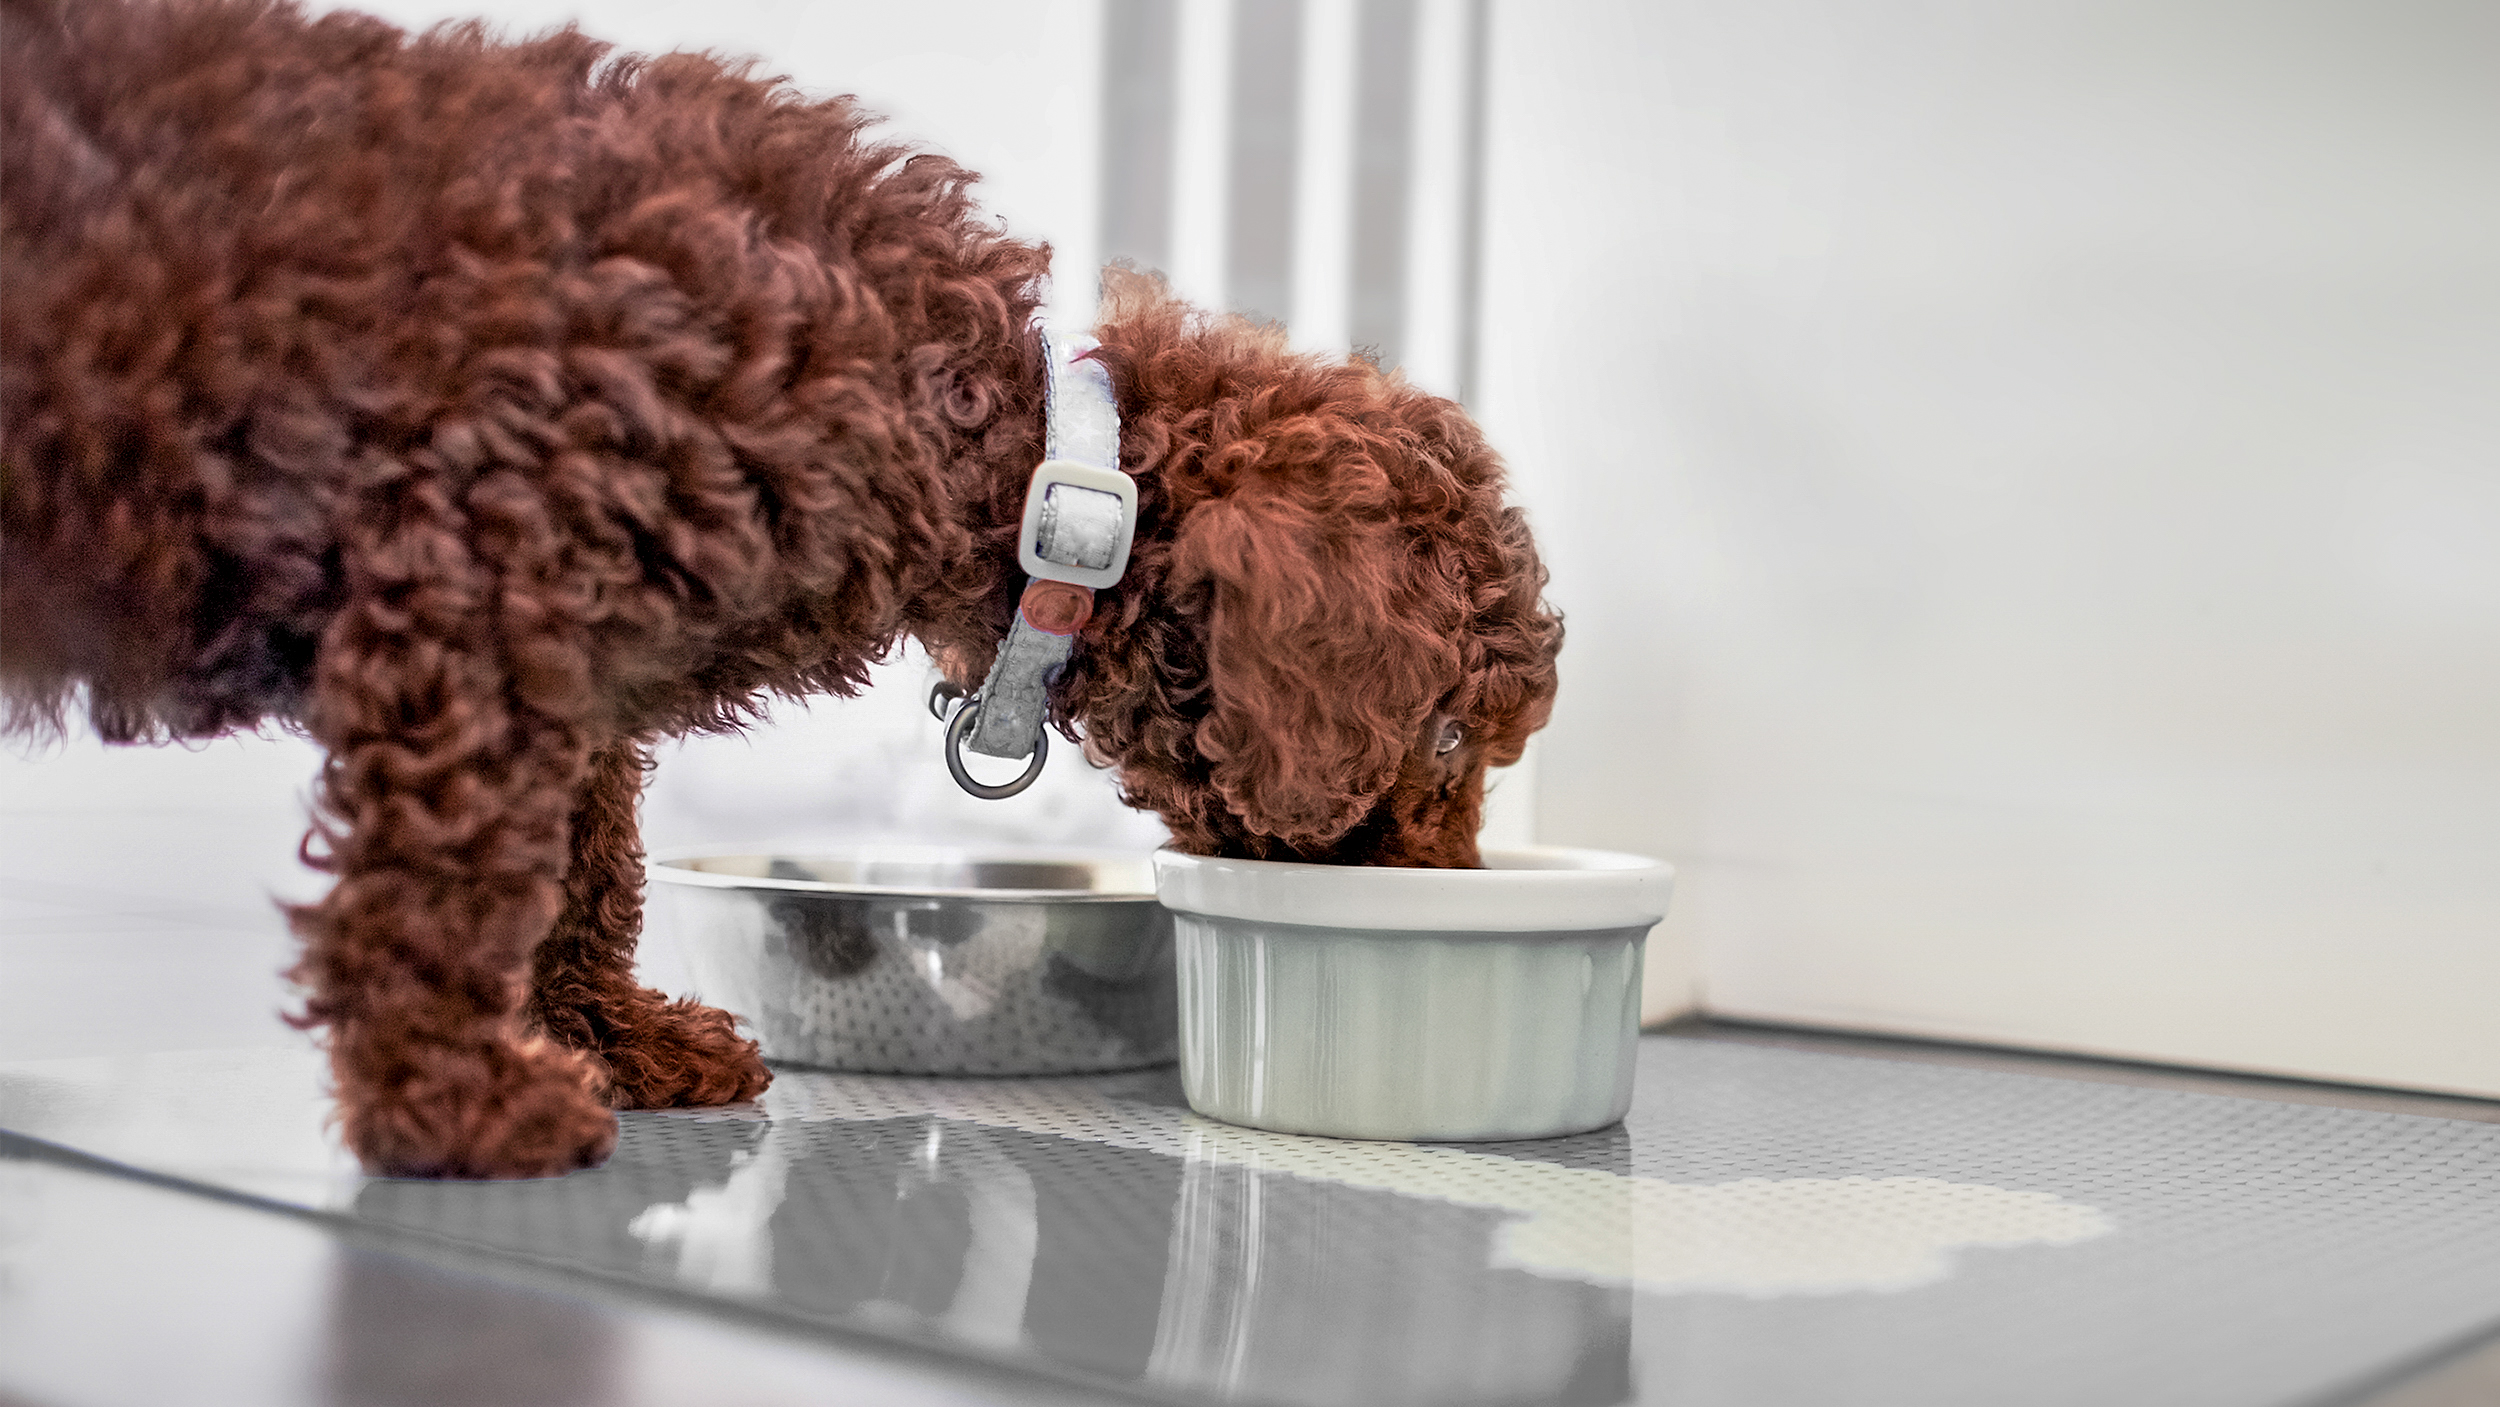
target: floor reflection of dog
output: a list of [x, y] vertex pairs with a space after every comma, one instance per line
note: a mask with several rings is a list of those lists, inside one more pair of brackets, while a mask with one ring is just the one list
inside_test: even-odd
[[[672, 1261], [673, 1278], [712, 1292], [760, 1298], [783, 1294], [822, 1305], [824, 1285], [846, 1281], [854, 1292], [842, 1311], [865, 1318], [923, 1324], [956, 1341], [1003, 1349], [1021, 1343], [1037, 1253], [1038, 1215], [1033, 1179], [982, 1129], [932, 1119], [906, 1149], [898, 1139], [891, 1208], [847, 1228], [853, 1247], [929, 1245], [961, 1250], [961, 1260], [921, 1268], [879, 1256], [871, 1269], [858, 1254], [803, 1269], [787, 1287], [776, 1282], [774, 1217], [786, 1195], [791, 1163], [803, 1136], [795, 1125], [772, 1124], [755, 1146], [736, 1155], [724, 1182], [694, 1189], [683, 1202], [653, 1205], [628, 1224], [632, 1235]], [[936, 1216], [961, 1223], [954, 1233], [922, 1225], [939, 1199], [950, 1205]]]
[[[1212, 1158], [1171, 1158], [947, 1118], [805, 1121], [783, 1107], [759, 1139], [731, 1155], [725, 1175], [642, 1211], [629, 1224], [653, 1269], [710, 1292], [760, 1299], [805, 1313], [1002, 1350], [1022, 1350], [1090, 1374], [1183, 1391], [1282, 1401], [1340, 1396], [1475, 1404], [1620, 1402], [1629, 1396], [1630, 1287], [1486, 1268], [1512, 1213], [1411, 1197]], [[1610, 1162], [1609, 1132], [1570, 1141], [1581, 1166]], [[1351, 1336], [1329, 1318], [1361, 1305], [1369, 1330]]]
[[[704, 56], [620, 59], [573, 31], [504, 46], [471, 27], [409, 39], [374, 19], [249, 0], [0, 2], [0, 256], [0, 673], [10, 727], [41, 732], [79, 706], [108, 741], [201, 737], [282, 718], [323, 744], [316, 849], [335, 886], [295, 913], [308, 1024], [326, 1026], [343, 1137], [374, 1172], [491, 1178], [555, 1173], [601, 1161], [616, 1139], [612, 1111], [752, 1098], [769, 1075], [725, 1013], [644, 990], [631, 975], [642, 883], [634, 807], [651, 738], [738, 725], [769, 695], [849, 690], [906, 634], [924, 641], [961, 685], [977, 682], [1017, 611], [1021, 497], [1043, 449], [1037, 310], [1048, 253], [983, 221], [952, 163], [869, 141], [849, 100], [812, 103]], [[1550, 709], [1560, 623], [1539, 604], [1543, 572], [1493, 456], [1463, 411], [1363, 362], [1291, 356], [1279, 331], [1198, 316], [1134, 276], [1111, 284], [1098, 334], [1123, 417], [1122, 460], [1141, 496], [1129, 574], [1102, 595], [1049, 699], [1052, 716], [1190, 851], [1351, 863], [1472, 865], [1485, 765], [1512, 762]]]

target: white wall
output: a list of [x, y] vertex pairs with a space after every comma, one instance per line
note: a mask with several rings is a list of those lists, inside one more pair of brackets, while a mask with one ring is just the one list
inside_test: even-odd
[[2500, 1095], [2500, 248], [2500, 10], [2469, 4], [1856, 3], [1852, 0], [1613, 4], [1503, 5], [1495, 50], [1485, 420], [1521, 469], [1572, 633], [1539, 783], [1542, 837], [1664, 853], [1683, 869], [1670, 934], [1711, 1010], [1750, 1016]]

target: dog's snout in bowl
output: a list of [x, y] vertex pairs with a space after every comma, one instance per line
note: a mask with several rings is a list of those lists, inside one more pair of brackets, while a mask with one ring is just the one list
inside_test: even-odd
[[1170, 914], [1156, 900], [1150, 859], [1143, 855], [876, 848], [806, 854], [708, 854], [661, 857], [650, 866], [655, 933], [675, 939], [702, 997], [746, 1018], [769, 1060], [856, 1072], [955, 1075], [1073, 1074], [1169, 1063], [1177, 1054], [1177, 995]]

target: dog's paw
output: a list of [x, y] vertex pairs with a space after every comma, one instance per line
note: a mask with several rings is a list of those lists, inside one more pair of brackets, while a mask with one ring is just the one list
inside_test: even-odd
[[737, 1034], [731, 1014], [687, 1000], [670, 1001], [644, 989], [628, 1012], [612, 1016], [608, 1041], [597, 1053], [607, 1068], [610, 1102], [617, 1108], [639, 1109], [708, 1106], [747, 1100], [761, 1094], [772, 1078], [756, 1042]]
[[600, 1095], [599, 1070], [579, 1054], [539, 1038], [501, 1044], [429, 1045], [392, 1053], [380, 1072], [334, 1054], [341, 1128], [345, 1141], [370, 1173], [382, 1176], [474, 1179], [510, 1179], [554, 1176], [598, 1165], [612, 1152], [618, 1134], [614, 1114]]

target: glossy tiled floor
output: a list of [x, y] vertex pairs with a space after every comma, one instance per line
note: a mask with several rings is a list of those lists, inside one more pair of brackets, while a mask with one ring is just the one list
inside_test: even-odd
[[2485, 1404], [2500, 1316], [2500, 1108], [1724, 1026], [1647, 1039], [1635, 1112], [1622, 1128], [1552, 1143], [1426, 1148], [1267, 1136], [1194, 1119], [1165, 1070], [1077, 1080], [924, 1081], [787, 1071], [758, 1107], [632, 1117], [607, 1168], [546, 1183], [459, 1185], [363, 1179], [323, 1137], [316, 1060], [267, 1018], [281, 945], [247, 902], [93, 885], [69, 863], [33, 868], [0, 860], [0, 1093], [0, 1331], [0, 1401], [69, 1404], [955, 1402], [2215, 1404]]
[[[2289, 1403], [2336, 1398], [2500, 1324], [2500, 1125], [2248, 1100], [1653, 1036], [1645, 1045], [1636, 1112], [1621, 1129], [1547, 1143], [1424, 1149], [1235, 1131], [1186, 1114], [1169, 1072], [1047, 1081], [909, 1080], [788, 1071], [755, 1109], [632, 1116], [607, 1167], [558, 1181], [480, 1185], [362, 1179], [321, 1139], [317, 1065], [305, 1053], [274, 1050], [27, 1062], [0, 1068], [0, 1123], [50, 1147], [316, 1216], [372, 1247], [403, 1245], [556, 1284], [638, 1289], [733, 1317], [877, 1338], [1064, 1383], [1167, 1400], [1303, 1403]], [[393, 1338], [378, 1295], [347, 1264], [302, 1290], [332, 1373]], [[92, 1352], [36, 1298], [0, 1328], [0, 1360], [47, 1371], [28, 1386], [73, 1401]], [[93, 1207], [116, 1193], [51, 1169], [36, 1173], [37, 1244], [52, 1234], [50, 1200]]]

